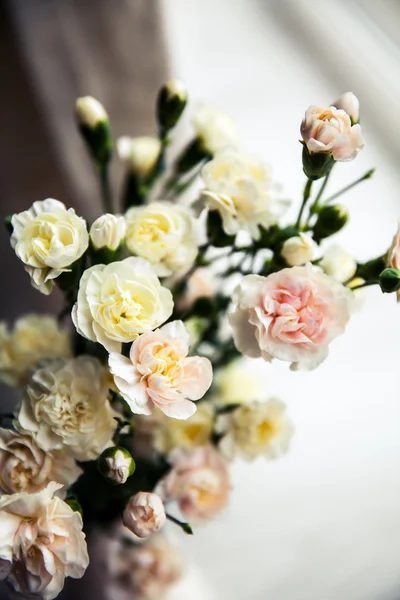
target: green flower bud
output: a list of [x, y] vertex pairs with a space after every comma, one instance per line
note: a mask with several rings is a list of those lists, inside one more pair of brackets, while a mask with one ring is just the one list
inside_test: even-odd
[[186, 173], [192, 169], [205, 159], [210, 159], [211, 156], [204, 147], [200, 139], [196, 137], [183, 151], [179, 157], [175, 165], [175, 173], [182, 175]]
[[76, 99], [75, 114], [77, 122], [88, 149], [92, 157], [99, 168], [104, 168], [110, 159], [113, 145], [111, 135], [108, 116], [102, 104], [92, 97], [89, 96]]
[[182, 114], [187, 103], [188, 96], [186, 88], [182, 81], [172, 79], [164, 84], [160, 90], [158, 95], [156, 109], [157, 119], [161, 132], [164, 134], [170, 130], [176, 125]]
[[319, 211], [317, 220], [314, 226], [314, 237], [318, 242], [322, 239], [334, 234], [341, 230], [347, 222], [349, 217], [347, 209], [342, 205], [336, 204], [338, 205], [331, 205], [323, 206]]
[[207, 221], [207, 233], [208, 239], [211, 244], [216, 247], [224, 247], [229, 246], [233, 244], [235, 240], [235, 236], [227, 235], [224, 231], [222, 225], [222, 220], [220, 215], [218, 211], [210, 210], [208, 214]]
[[305, 144], [303, 144], [302, 160], [303, 164], [303, 171], [308, 178], [312, 180], [317, 180], [327, 175], [332, 168], [335, 161], [333, 157], [330, 153], [311, 153]]
[[398, 291], [400, 288], [400, 270], [393, 268], [386, 268], [379, 276], [379, 284], [383, 293], [390, 293]]
[[116, 485], [124, 484], [130, 476], [134, 473], [136, 466], [135, 462], [128, 450], [124, 448], [115, 446], [106, 449], [98, 459], [98, 468], [101, 474], [110, 482]]

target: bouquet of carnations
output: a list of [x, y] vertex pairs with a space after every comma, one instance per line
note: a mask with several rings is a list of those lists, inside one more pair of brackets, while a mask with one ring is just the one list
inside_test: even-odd
[[306, 181], [298, 215], [294, 222], [285, 220], [286, 202], [262, 160], [243, 151], [235, 125], [225, 113], [204, 106], [195, 113], [193, 138], [179, 152], [170, 147], [173, 134], [188, 101], [184, 84], [172, 79], [161, 88], [156, 103], [158, 137], [120, 138], [114, 146], [126, 169], [122, 198], [118, 206], [109, 184], [109, 170], [114, 144], [105, 108], [93, 97], [79, 98], [76, 104], [77, 123], [97, 171], [105, 213], [90, 224], [61, 202], [50, 197], [7, 219], [11, 244], [37, 290], [48, 295], [56, 285], [63, 293], [64, 307], [58, 318], [32, 314], [19, 319], [11, 330], [4, 322], [0, 326], [0, 378], [19, 392], [19, 402], [13, 414], [3, 415], [0, 435], [0, 576], [19, 597], [51, 600], [60, 593], [66, 577], [82, 578], [89, 563], [86, 535], [101, 528], [107, 530], [112, 548], [106, 567], [110, 600], [126, 596], [159, 600], [181, 573], [180, 559], [161, 531], [167, 519], [190, 535], [196, 525], [215, 517], [227, 504], [230, 491], [228, 465], [236, 456], [250, 461], [261, 455], [273, 460], [287, 451], [294, 430], [283, 402], [254, 388], [246, 357], [287, 361], [293, 370], [314, 369], [327, 358], [330, 343], [344, 331], [354, 305], [355, 290], [377, 283], [384, 292], [400, 292], [400, 234], [396, 235], [390, 249], [366, 262], [359, 262], [337, 245], [326, 247], [326, 240], [344, 227], [349, 214], [337, 198], [374, 174], [372, 170], [327, 198], [324, 190], [338, 162], [354, 160], [363, 146], [357, 97], [347, 92], [328, 108], [309, 107], [301, 124], [302, 163]]

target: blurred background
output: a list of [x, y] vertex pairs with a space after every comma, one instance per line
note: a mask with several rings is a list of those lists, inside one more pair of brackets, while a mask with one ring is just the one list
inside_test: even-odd
[[[331, 193], [376, 166], [375, 178], [355, 189], [344, 199], [352, 217], [339, 242], [362, 261], [382, 253], [391, 242], [400, 214], [400, 122], [398, 118], [400, 91], [400, 1], [394, 0], [70, 0], [2, 0], [0, 7], [0, 59], [3, 91], [0, 95], [0, 218], [28, 207], [36, 200], [54, 196], [90, 219], [98, 214], [100, 207], [96, 181], [73, 122], [72, 112], [76, 96], [91, 94], [103, 102], [109, 112], [115, 136], [155, 134], [153, 114], [155, 92], [169, 75], [185, 80], [194, 106], [203, 100], [226, 111], [237, 120], [246, 149], [262, 156], [270, 163], [287, 196], [298, 206], [304, 179], [300, 162], [299, 125], [305, 109], [311, 104], [328, 105], [344, 91], [352, 90], [359, 98], [366, 147], [354, 163], [340, 164], [328, 186]], [[398, 383], [400, 326], [400, 310], [393, 297], [371, 288], [364, 291], [361, 311], [355, 314], [344, 336], [334, 343], [329, 359], [313, 373], [290, 373], [285, 363], [264, 366], [266, 390], [287, 402], [297, 430], [290, 453], [278, 462], [235, 463], [232, 472], [232, 496], [229, 510], [189, 539], [178, 538], [191, 565], [185, 582], [170, 598], [190, 600], [392, 600], [400, 599], [400, 395]], [[46, 298], [34, 291], [9, 246], [7, 234], [0, 235], [1, 317], [11, 320], [26, 311], [57, 311], [59, 300], [56, 294]], [[95, 585], [99, 575], [91, 569], [84, 588], [73, 581], [63, 598], [102, 598]], [[2, 387], [2, 407], [12, 401]], [[114, 183], [118, 187], [121, 173], [115, 164]]]

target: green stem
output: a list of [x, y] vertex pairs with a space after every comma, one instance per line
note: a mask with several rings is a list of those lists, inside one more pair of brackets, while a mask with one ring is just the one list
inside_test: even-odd
[[334, 200], [354, 187], [363, 181], [367, 180], [367, 179], [371, 178], [375, 170], [376, 169], [370, 169], [370, 170], [365, 173], [365, 174], [355, 181], [348, 185], [329, 197], [324, 201], [324, 205]]
[[166, 518], [172, 522], [180, 527], [186, 534], [193, 535], [193, 531], [191, 525], [188, 523], [182, 522], [174, 517], [167, 513]]
[[368, 281], [350, 288], [353, 292], [354, 291], [361, 288], [367, 287], [373, 285], [377, 285], [378, 283], [378, 281]]
[[303, 196], [303, 200], [300, 209], [298, 217], [296, 223], [296, 227], [300, 227], [303, 212], [311, 194], [312, 185], [313, 181], [311, 179], [307, 179], [307, 181], [304, 188]]
[[322, 184], [314, 201], [310, 208], [310, 212], [309, 219], [307, 220], [307, 224], [312, 215], [316, 212], [317, 212], [319, 203], [324, 192], [330, 176], [332, 169], [327, 173], [327, 174], [324, 179]]
[[99, 174], [100, 176], [100, 184], [102, 201], [103, 209], [106, 213], [112, 213], [113, 211], [110, 186], [108, 172], [108, 165], [106, 164], [100, 168]]

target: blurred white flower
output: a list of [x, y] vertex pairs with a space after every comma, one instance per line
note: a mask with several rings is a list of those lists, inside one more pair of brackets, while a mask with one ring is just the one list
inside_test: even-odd
[[357, 263], [352, 255], [338, 245], [332, 245], [325, 250], [323, 258], [318, 264], [323, 270], [328, 275], [340, 282], [343, 283], [351, 279], [355, 275], [357, 267]]
[[120, 158], [131, 172], [140, 178], [144, 178], [151, 174], [155, 167], [161, 152], [161, 141], [157, 138], [148, 136], [132, 138], [124, 136], [117, 140], [117, 150]]
[[126, 222], [123, 216], [118, 216], [108, 213], [101, 216], [94, 221], [90, 229], [90, 237], [93, 244], [94, 248], [98, 249], [103, 248], [109, 248], [115, 251], [124, 239], [126, 232]]
[[230, 461], [238, 455], [246, 460], [252, 460], [262, 455], [272, 459], [276, 458], [287, 451], [294, 430], [291, 422], [286, 415], [286, 405], [279, 400], [272, 398], [265, 402], [255, 401], [239, 407], [230, 413], [222, 415], [218, 418], [216, 430], [222, 437], [219, 443], [219, 448], [224, 456]]
[[121, 348], [121, 343], [131, 342], [141, 334], [157, 327], [169, 318], [173, 309], [173, 299], [170, 290], [160, 284], [159, 280], [148, 262], [142, 258], [130, 257], [121, 261], [117, 261], [107, 265], [94, 265], [84, 272], [80, 282], [77, 301], [72, 312], [72, 318], [78, 333], [92, 341], [101, 343], [109, 352], [119, 352]]
[[239, 143], [239, 136], [235, 122], [225, 113], [211, 107], [205, 106], [197, 110], [193, 120], [194, 127], [198, 138], [207, 152], [214, 154], [230, 146], [237, 146]]
[[38, 446], [31, 435], [13, 430], [0, 428], [0, 494], [12, 494], [22, 492], [34, 493], [44, 488], [52, 481], [56, 481], [68, 488], [76, 481], [82, 472], [72, 457], [66, 452], [59, 451], [45, 452]]
[[17, 320], [11, 332], [5, 322], [0, 322], [0, 380], [12, 386], [22, 386], [27, 383], [32, 367], [41, 360], [48, 358], [67, 357], [71, 355], [71, 351], [68, 333], [58, 325], [57, 319], [49, 315], [41, 315], [29, 314]]
[[201, 174], [205, 188], [201, 195], [199, 204], [205, 204], [209, 209], [218, 211], [221, 217], [224, 231], [229, 235], [235, 235], [242, 229], [246, 230], [253, 239], [258, 239], [260, 235], [259, 227], [262, 226], [266, 228], [275, 223], [282, 210], [282, 204], [277, 201], [274, 196], [274, 188], [267, 167], [260, 159], [246, 154], [238, 150], [229, 149], [216, 155], [214, 159], [207, 163], [203, 168]]
[[93, 130], [100, 123], [108, 120], [108, 116], [102, 104], [92, 96], [87, 96], [76, 99], [75, 112], [76, 118], [79, 124]]
[[313, 259], [316, 249], [316, 245], [311, 236], [304, 233], [299, 233], [299, 235], [291, 237], [284, 242], [281, 252], [281, 255], [289, 266], [299, 266], [305, 264]]
[[214, 412], [209, 402], [204, 402], [197, 406], [197, 411], [190, 417], [186, 420], [182, 420], [170, 419], [164, 416], [160, 417], [154, 433], [154, 447], [159, 453], [167, 454], [175, 448], [193, 448], [201, 446], [205, 446], [210, 443], [213, 429]]
[[140, 538], [146, 538], [153, 534], [157, 533], [163, 526], [166, 520], [166, 516], [164, 506], [160, 497], [156, 493], [140, 492], [130, 498], [125, 508], [123, 515], [123, 523], [130, 531]]
[[126, 214], [127, 228], [126, 245], [132, 253], [149, 261], [157, 275], [164, 277], [182, 269], [186, 269], [193, 265], [198, 252], [192, 216], [190, 209], [167, 201], [155, 202], [148, 205], [129, 209]]
[[232, 404], [238, 404], [250, 402], [259, 398], [260, 396], [265, 395], [265, 374], [255, 370], [253, 361], [242, 358], [234, 361], [224, 368], [217, 371], [214, 379], [216, 392], [214, 398], [216, 404], [220, 406]]
[[25, 264], [25, 270], [30, 274], [32, 286], [48, 296], [54, 285], [54, 280], [60, 275], [69, 270], [72, 263], [82, 256], [88, 247], [89, 239], [85, 220], [77, 216], [72, 208], [67, 210], [64, 204], [56, 200], [50, 198], [43, 201], [36, 201], [29, 210], [13, 215], [11, 220], [13, 231], [10, 241], [17, 255]]
[[25, 393], [16, 416], [17, 426], [33, 435], [37, 444], [45, 451], [60, 449], [67, 451], [79, 461], [94, 460], [111, 444], [116, 427], [115, 415], [107, 398], [109, 386], [107, 371], [96, 358], [82, 355], [76, 358], [67, 360], [60, 359], [52, 361], [40, 368], [34, 373]]
[[89, 562], [85, 538], [82, 529], [82, 519], [80, 514], [74, 511], [58, 497], [53, 494], [63, 486], [52, 482], [42, 491], [32, 494], [21, 493], [0, 497], [0, 529], [2, 533], [0, 541], [1, 578], [6, 581], [9, 587], [22, 597], [49, 600], [56, 598], [63, 588], [66, 577], [81, 578], [84, 574]]
[[339, 97], [336, 101], [332, 103], [335, 108], [344, 110], [350, 117], [353, 124], [358, 123], [359, 119], [359, 101], [357, 97], [351, 92], [346, 92]]

